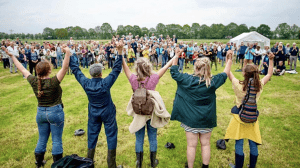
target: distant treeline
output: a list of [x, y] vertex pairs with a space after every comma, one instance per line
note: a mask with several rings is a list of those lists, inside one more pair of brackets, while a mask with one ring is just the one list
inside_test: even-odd
[[104, 23], [100, 26], [96, 26], [95, 28], [86, 29], [78, 26], [73, 27], [59, 28], [53, 29], [48, 27], [44, 28], [43, 33], [33, 34], [29, 34], [19, 33], [9, 34], [0, 32], [0, 39], [14, 39], [18, 37], [21, 39], [69, 39], [71, 36], [75, 39], [111, 39], [113, 35], [127, 35], [130, 33], [134, 35], [145, 36], [143, 35], [151, 36], [153, 32], [157, 36], [161, 34], [165, 37], [168, 35], [171, 37], [175, 34], [177, 38], [182, 39], [222, 39], [231, 38], [245, 32], [256, 31], [261, 34], [271, 39], [300, 39], [300, 29], [295, 23], [291, 26], [286, 23], [280, 23], [273, 32], [267, 24], [262, 24], [258, 27], [251, 26], [250, 28], [245, 24], [238, 25], [233, 22], [227, 25], [219, 24], [213, 24], [210, 26], [204, 25], [206, 24], [201, 25], [198, 23], [193, 23], [192, 26], [186, 24], [182, 26], [178, 24], [171, 24], [165, 25], [161, 23], [157, 24], [156, 28], [151, 28], [149, 29], [145, 27], [140, 28], [139, 26], [135, 25], [133, 26], [129, 25], [125, 26], [121, 25], [118, 26], [117, 30], [113, 30], [109, 23]]

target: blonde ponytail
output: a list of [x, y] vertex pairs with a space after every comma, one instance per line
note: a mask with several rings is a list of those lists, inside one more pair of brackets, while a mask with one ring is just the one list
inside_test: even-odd
[[211, 84], [212, 75], [211, 72], [210, 61], [208, 57], [201, 57], [203, 58], [199, 58], [195, 61], [194, 68], [194, 75], [199, 77], [200, 78], [199, 83], [200, 85], [200, 83], [205, 81], [206, 82], [206, 86], [209, 87]]

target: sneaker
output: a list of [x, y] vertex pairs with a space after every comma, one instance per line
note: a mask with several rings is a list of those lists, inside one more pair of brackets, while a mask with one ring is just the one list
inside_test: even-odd
[[75, 136], [79, 136], [84, 135], [85, 131], [83, 129], [79, 129], [75, 131], [74, 134]]

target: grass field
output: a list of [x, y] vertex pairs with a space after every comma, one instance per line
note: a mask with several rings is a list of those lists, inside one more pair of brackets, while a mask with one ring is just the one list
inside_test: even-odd
[[[287, 74], [281, 77], [274, 76], [271, 81], [265, 86], [258, 105], [260, 112], [260, 127], [263, 143], [259, 148], [259, 157], [257, 167], [275, 168], [296, 167], [300, 166], [300, 156], [299, 152], [300, 146], [300, 123], [299, 103], [300, 99], [300, 75], [293, 75]], [[10, 74], [8, 69], [4, 69], [1, 62], [0, 75], [0, 141], [1, 146], [0, 151], [0, 167], [7, 168], [30, 168], [34, 167], [34, 151], [38, 138], [38, 131], [35, 119], [36, 114], [37, 102], [36, 98], [28, 82], [22, 78], [20, 72], [16, 74]], [[83, 90], [73, 76], [67, 75], [61, 84], [63, 91], [63, 102], [65, 106], [65, 124], [63, 138], [64, 155], [77, 154], [85, 157], [87, 149], [87, 134], [77, 138], [73, 135], [75, 130], [81, 128], [87, 131], [88, 107], [88, 100]], [[131, 168], [135, 167], [135, 135], [129, 133], [128, 127], [133, 119], [127, 115], [125, 110], [132, 92], [131, 87], [124, 73], [122, 72], [111, 90], [112, 97], [117, 109], [118, 135], [117, 164], [123, 164], [125, 168]], [[230, 162], [234, 163], [234, 141], [227, 142], [227, 150], [221, 151], [216, 149], [215, 142], [224, 136], [227, 127], [231, 118], [230, 110], [234, 104], [234, 92], [228, 79], [225, 84], [217, 90], [217, 109], [218, 125], [213, 131], [211, 139], [211, 158], [210, 167], [214, 168], [221, 167], [227, 167]], [[186, 140], [184, 130], [180, 127], [180, 123], [176, 121], [171, 121], [168, 125], [158, 130], [158, 158], [160, 162], [158, 167], [163, 168], [182, 168], [186, 160]], [[156, 89], [162, 96], [168, 110], [171, 114], [174, 97], [176, 90], [176, 83], [172, 80], [169, 70], [161, 79]], [[96, 167], [103, 168], [107, 167], [106, 161], [107, 145], [103, 128], [99, 137], [96, 151], [95, 160]], [[144, 153], [144, 167], [149, 167], [150, 162], [149, 157], [149, 144], [146, 136], [145, 138]], [[52, 142], [50, 137], [45, 158], [48, 161], [45, 167], [49, 168], [52, 163], [52, 154], [51, 156]], [[200, 168], [201, 160], [201, 150], [198, 145], [195, 166]], [[245, 167], [249, 162], [249, 150], [248, 143], [245, 143]], [[164, 146], [167, 142], [171, 142], [175, 144], [176, 148], [172, 150], [167, 150]], [[211, 71], [215, 74], [222, 72], [223, 68], [218, 63], [218, 71]], [[238, 79], [242, 79], [242, 74], [239, 72], [233, 72]], [[104, 69], [104, 77], [111, 71]], [[83, 72], [88, 76], [88, 70], [84, 68]], [[233, 65], [232, 72], [236, 69], [238, 65]], [[59, 70], [53, 70], [52, 75], [56, 74]], [[192, 73], [191, 69], [184, 72]], [[300, 68], [296, 69], [299, 73]]]

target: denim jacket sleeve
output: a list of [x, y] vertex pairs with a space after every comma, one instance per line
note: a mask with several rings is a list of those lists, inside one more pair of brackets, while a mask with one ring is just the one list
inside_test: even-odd
[[69, 65], [74, 75], [77, 80], [81, 85], [84, 88], [86, 81], [87, 83], [88, 78], [86, 78], [84, 74], [81, 71], [78, 64], [78, 60], [76, 56], [76, 55], [73, 54], [70, 58], [70, 62]]
[[118, 57], [114, 65], [111, 73], [105, 78], [104, 77], [104, 82], [106, 83], [109, 88], [111, 88], [114, 83], [118, 77], [121, 71], [122, 67], [122, 59], [123, 59], [122, 55], [118, 55]]

